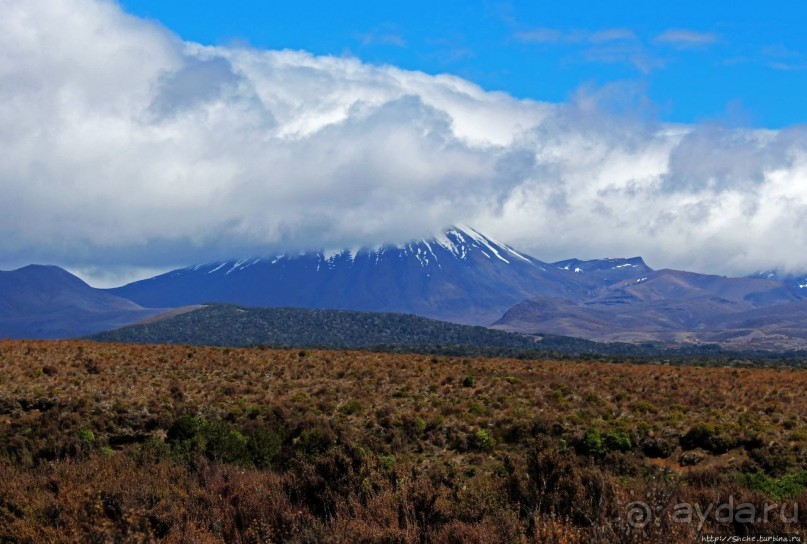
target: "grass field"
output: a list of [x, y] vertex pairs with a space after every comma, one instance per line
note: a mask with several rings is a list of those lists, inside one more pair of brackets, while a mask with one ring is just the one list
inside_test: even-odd
[[[74, 342], [0, 341], [0, 542], [385, 542], [389, 543], [598, 542], [694, 542], [701, 535], [805, 535], [807, 527], [807, 373], [803, 370], [743, 369], [540, 360], [472, 359], [359, 352], [147, 346]], [[749, 523], [747, 503], [758, 515]]]

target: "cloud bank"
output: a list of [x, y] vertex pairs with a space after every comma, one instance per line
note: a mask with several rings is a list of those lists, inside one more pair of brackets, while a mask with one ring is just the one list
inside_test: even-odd
[[541, 103], [486, 91], [463, 79], [365, 64], [354, 58], [318, 57], [299, 51], [265, 51], [234, 47], [210, 47], [184, 42], [163, 27], [125, 14], [116, 3], [100, 0], [0, 0], [0, 267], [47, 261], [89, 271], [93, 267], [150, 269], [297, 248], [332, 248], [400, 241], [431, 234], [449, 223], [466, 223], [544, 259], [643, 255], [652, 266], [737, 274], [766, 268], [807, 269], [807, 126], [774, 131], [662, 124], [628, 108], [613, 108], [608, 90], [580, 92], [566, 104]]

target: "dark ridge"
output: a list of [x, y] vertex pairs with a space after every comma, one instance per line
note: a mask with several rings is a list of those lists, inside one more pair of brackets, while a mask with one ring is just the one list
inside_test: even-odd
[[415, 353], [448, 356], [487, 357], [509, 357], [527, 359], [560, 358], [577, 358], [607, 360], [632, 360], [636, 362], [747, 366], [804, 366], [807, 352], [725, 351], [715, 344], [671, 347], [660, 344], [603, 343], [559, 335], [526, 335], [446, 322], [405, 314], [295, 308], [266, 308], [212, 304], [190, 312], [154, 322], [130, 326], [89, 336], [95, 341], [146, 344], [174, 344], [228, 347], [261, 346], [277, 348], [317, 348], [367, 350], [394, 353]]

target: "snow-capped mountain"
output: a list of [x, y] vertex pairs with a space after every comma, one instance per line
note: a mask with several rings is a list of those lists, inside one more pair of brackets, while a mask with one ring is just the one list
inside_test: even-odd
[[191, 266], [111, 290], [115, 294], [149, 307], [171, 307], [210, 302], [225, 302], [256, 306], [326, 308], [410, 313], [462, 323], [487, 325], [498, 319], [511, 306], [527, 298], [538, 296], [561, 297], [574, 300], [589, 297], [608, 274], [601, 269], [616, 271], [619, 279], [649, 270], [640, 259], [612, 260], [598, 268], [590, 261], [567, 267], [543, 262], [468, 227], [450, 227], [435, 237], [402, 244], [338, 251], [316, 251], [227, 261]]
[[643, 277], [652, 272], [651, 268], [647, 266], [641, 257], [631, 258], [610, 258], [591, 260], [570, 259], [553, 263], [558, 268], [575, 273], [579, 276], [579, 280], [592, 287], [592, 293], [597, 292], [603, 287], [615, 282]]

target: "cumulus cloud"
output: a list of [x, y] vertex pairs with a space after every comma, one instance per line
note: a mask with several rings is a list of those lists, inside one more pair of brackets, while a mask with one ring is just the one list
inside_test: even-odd
[[544, 259], [643, 254], [652, 265], [741, 274], [768, 267], [807, 268], [807, 140], [804, 127], [772, 131], [660, 124], [635, 111], [613, 110], [599, 93], [581, 93], [566, 104], [546, 104], [486, 91], [463, 79], [365, 64], [354, 58], [318, 57], [299, 51], [266, 51], [185, 43], [161, 26], [125, 14], [116, 3], [103, 0], [0, 0], [0, 233], [0, 266], [53, 261], [96, 276], [99, 270], [149, 270], [237, 256], [260, 255], [295, 248], [331, 248], [394, 242], [428, 235], [451, 223], [468, 223]]

